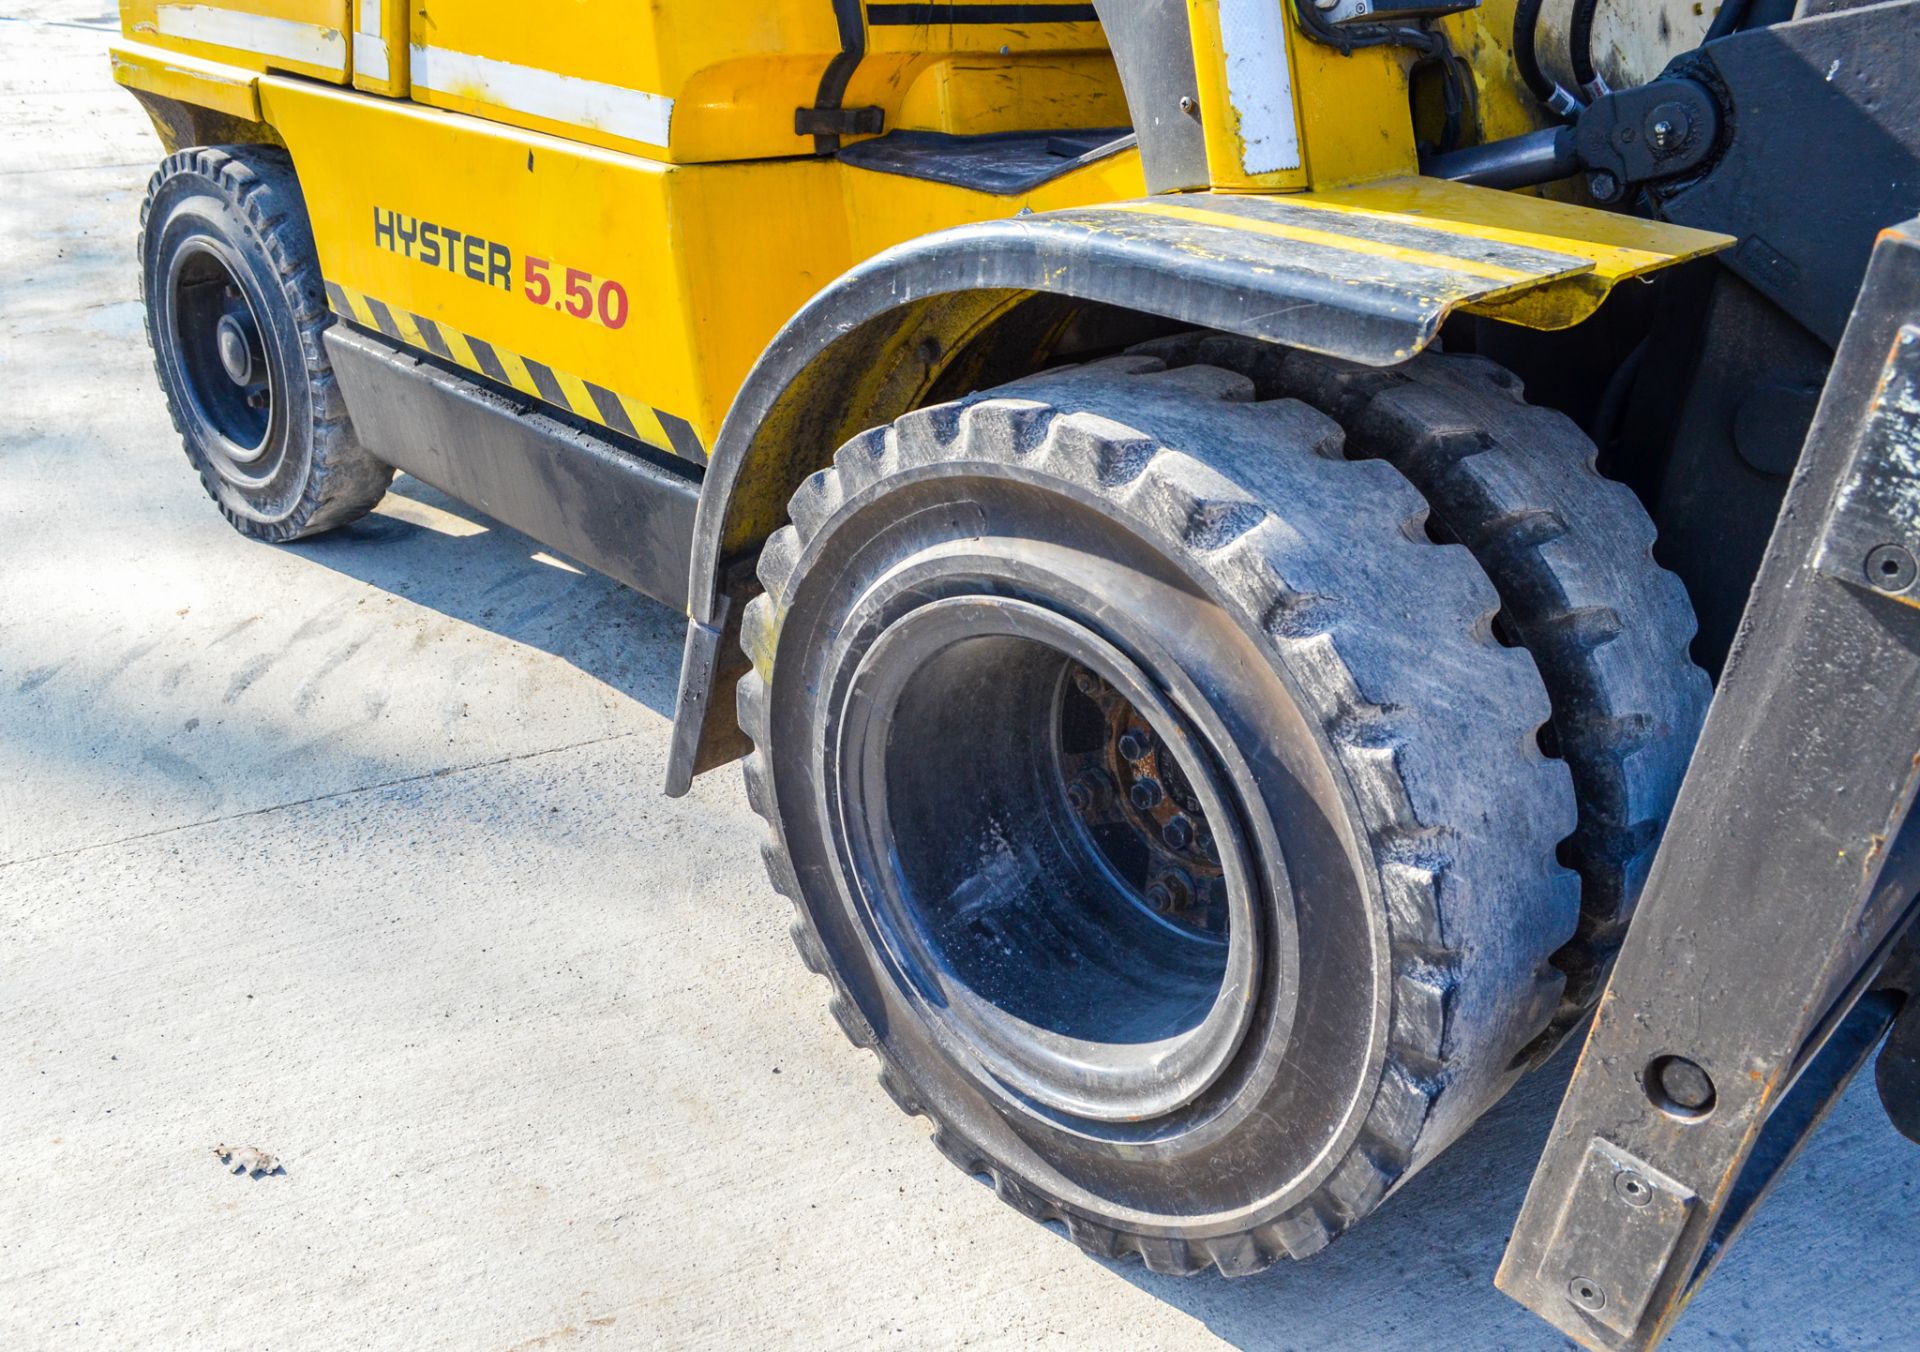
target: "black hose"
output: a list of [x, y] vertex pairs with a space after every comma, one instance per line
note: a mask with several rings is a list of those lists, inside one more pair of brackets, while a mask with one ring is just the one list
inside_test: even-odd
[[1604, 95], [1609, 90], [1595, 68], [1592, 53], [1592, 32], [1600, 0], [1575, 0], [1571, 15], [1568, 41], [1571, 70], [1577, 89], [1590, 100]]
[[1547, 76], [1539, 62], [1537, 48], [1537, 32], [1544, 0], [1519, 0], [1514, 17], [1512, 41], [1512, 51], [1516, 65], [1525, 84], [1536, 99], [1563, 120], [1570, 119], [1580, 106], [1579, 101]]
[[1749, 6], [1749, 0], [1724, 0], [1702, 40], [1703, 44], [1728, 36], [1738, 28]]

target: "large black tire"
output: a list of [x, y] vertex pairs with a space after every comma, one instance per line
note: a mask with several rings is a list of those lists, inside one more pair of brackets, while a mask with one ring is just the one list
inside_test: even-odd
[[382, 499], [394, 472], [359, 444], [320, 337], [332, 323], [302, 195], [290, 159], [275, 147], [235, 146], [190, 148], [168, 158], [154, 174], [142, 207], [139, 252], [147, 332], [174, 425], [208, 493], [235, 529], [255, 538], [280, 543], [333, 529], [363, 516]]
[[1688, 654], [1697, 623], [1683, 584], [1652, 558], [1656, 527], [1632, 491], [1598, 473], [1594, 442], [1565, 414], [1526, 403], [1520, 378], [1485, 358], [1431, 352], [1395, 369], [1379, 370], [1221, 335], [1187, 335], [1147, 344], [1142, 350], [1176, 366], [1192, 362], [1233, 369], [1252, 379], [1260, 398], [1296, 397], [1333, 417], [1346, 431], [1347, 455], [1384, 458], [1405, 474], [1428, 500], [1438, 532], [1469, 547], [1501, 596], [1500, 636], [1533, 654], [1554, 705], [1547, 744], [1572, 771], [1580, 823], [1560, 853], [1582, 878], [1581, 922], [1574, 939], [1554, 960], [1568, 974], [1561, 1010], [1535, 1054], [1544, 1055], [1589, 1012], [1601, 993], [1659, 844], [1710, 700], [1711, 682]]
[[[770, 825], [769, 876], [797, 904], [796, 941], [806, 963], [832, 980], [839, 1023], [880, 1058], [882, 1083], [905, 1109], [931, 1118], [936, 1145], [1025, 1213], [1058, 1221], [1092, 1253], [1138, 1253], [1155, 1271], [1244, 1273], [1315, 1250], [1367, 1213], [1502, 1094], [1554, 1012], [1564, 978], [1547, 961], [1574, 933], [1578, 880], [1554, 856], [1575, 823], [1570, 776], [1535, 740], [1550, 707], [1531, 658], [1490, 633], [1499, 597], [1466, 549], [1428, 539], [1421, 495], [1387, 463], [1343, 459], [1338, 425], [1295, 400], [1256, 402], [1244, 376], [1134, 356], [1060, 370], [904, 417], [854, 439], [792, 498], [791, 523], [768, 540], [742, 637], [754, 667], [738, 688], [750, 801]], [[1179, 791], [1222, 864], [1215, 921], [1151, 897], [1088, 821], [1064, 763], [1084, 730], [1073, 691], [1121, 692], [1155, 749], [1119, 747]]]

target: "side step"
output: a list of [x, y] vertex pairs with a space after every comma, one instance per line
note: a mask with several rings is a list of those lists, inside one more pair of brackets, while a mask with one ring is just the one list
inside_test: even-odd
[[686, 608], [693, 527], [701, 489], [700, 481], [443, 370], [393, 343], [336, 323], [323, 337], [359, 438], [374, 455], [551, 548], [680, 611]]

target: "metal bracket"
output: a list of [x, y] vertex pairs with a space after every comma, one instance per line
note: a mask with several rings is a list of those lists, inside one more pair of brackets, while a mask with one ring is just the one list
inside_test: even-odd
[[1836, 496], [1815, 567], [1825, 576], [1871, 592], [1919, 605], [1920, 549], [1920, 316], [1900, 327], [1872, 398], [1872, 409], [1853, 462]]

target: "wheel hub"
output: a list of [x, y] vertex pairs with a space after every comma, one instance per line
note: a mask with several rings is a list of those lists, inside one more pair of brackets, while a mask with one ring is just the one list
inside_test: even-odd
[[242, 316], [230, 312], [221, 316], [216, 326], [216, 344], [221, 363], [229, 379], [236, 385], [244, 387], [253, 383], [253, 373], [260, 364], [257, 333], [253, 332], [250, 315]]
[[173, 264], [169, 281], [169, 312], [183, 391], [195, 417], [203, 425], [215, 467], [228, 481], [242, 487], [256, 487], [272, 473], [272, 463], [263, 463], [273, 442], [273, 383], [257, 316], [235, 270], [237, 264], [210, 244], [182, 249]]
[[[1063, 745], [1060, 758], [1069, 806], [1117, 868], [1138, 875], [1140, 896], [1157, 914], [1201, 934], [1224, 935], [1227, 923], [1224, 869], [1205, 809], [1178, 760], [1147, 721], [1119, 691], [1087, 667], [1072, 672], [1063, 721], [1069, 728], [1090, 721], [1071, 706], [1077, 701], [1090, 705], [1105, 734], [1099, 745], [1087, 750]], [[1114, 839], [1121, 831], [1131, 839]]]

